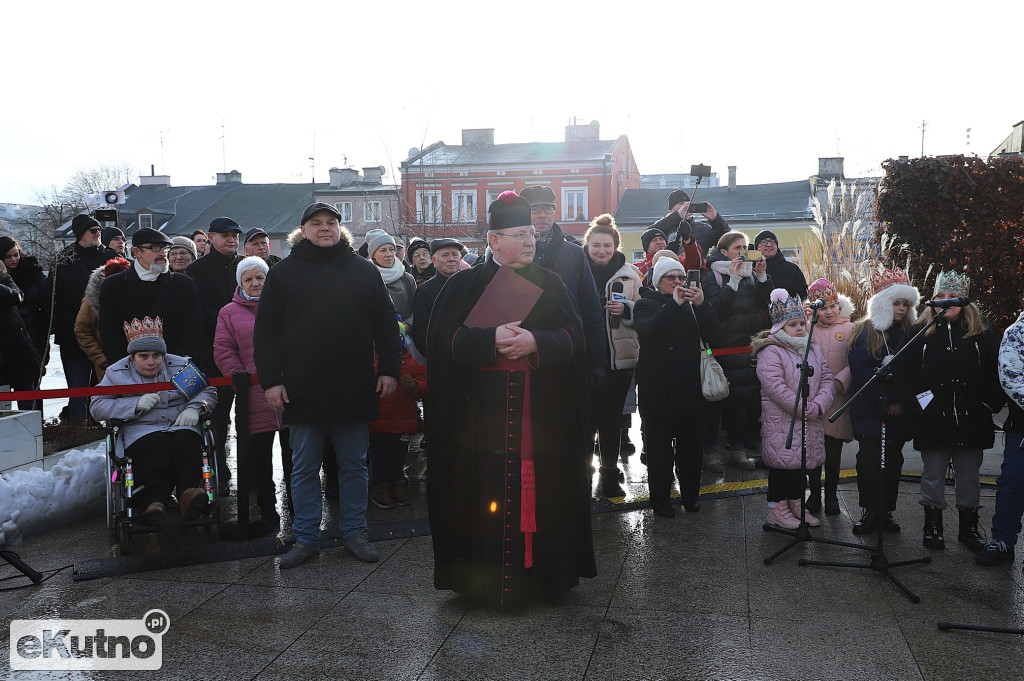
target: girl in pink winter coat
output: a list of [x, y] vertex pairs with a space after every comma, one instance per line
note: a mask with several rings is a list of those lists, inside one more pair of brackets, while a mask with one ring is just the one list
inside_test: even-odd
[[[847, 296], [839, 294], [834, 285], [822, 277], [808, 287], [808, 301], [822, 300], [826, 305], [819, 311], [817, 324], [812, 335], [812, 343], [821, 349], [833, 377], [836, 395], [832, 406], [825, 414], [824, 428], [825, 432], [824, 444], [825, 450], [824, 474], [825, 482], [824, 506], [826, 515], [838, 515], [840, 511], [837, 493], [843, 444], [852, 441], [853, 436], [849, 413], [844, 413], [834, 424], [826, 420], [848, 400], [851, 377], [848, 360], [849, 344], [854, 326], [850, 319], [855, 307]], [[808, 473], [810, 492], [806, 503], [807, 511], [817, 513], [822, 507], [821, 487], [822, 469], [816, 468]]]
[[[774, 289], [770, 296], [771, 330], [757, 335], [752, 340], [756, 372], [761, 385], [763, 437], [763, 460], [768, 466], [768, 524], [787, 529], [798, 528], [805, 486], [805, 480], [801, 471], [801, 424], [796, 422], [791, 448], [785, 446], [794, 405], [800, 386], [800, 365], [808, 341], [806, 317], [800, 297], [790, 297], [786, 289]], [[833, 376], [819, 347], [812, 344], [807, 359], [814, 371], [809, 379], [809, 395], [807, 399], [806, 454], [806, 468], [811, 469], [821, 466], [825, 460], [824, 443], [824, 416], [832, 405], [834, 397]], [[804, 518], [810, 527], [821, 525], [818, 519], [807, 513]]]

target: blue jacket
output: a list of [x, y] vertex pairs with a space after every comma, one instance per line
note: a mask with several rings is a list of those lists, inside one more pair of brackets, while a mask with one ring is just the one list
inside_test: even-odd
[[559, 275], [576, 305], [583, 322], [588, 367], [607, 367], [609, 354], [604, 329], [604, 312], [593, 276], [583, 250], [580, 246], [566, 241], [560, 227], [555, 223], [546, 241], [537, 243], [537, 252], [534, 263]]

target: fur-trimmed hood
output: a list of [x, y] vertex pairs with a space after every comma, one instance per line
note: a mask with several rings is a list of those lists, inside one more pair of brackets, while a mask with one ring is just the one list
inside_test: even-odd
[[838, 294], [838, 298], [840, 307], [840, 320], [845, 319], [850, 319], [855, 311], [856, 308], [852, 300], [847, 296], [843, 294]]
[[84, 296], [98, 317], [100, 310], [100, 288], [103, 282], [105, 265], [93, 270], [87, 283]]
[[768, 347], [774, 345], [788, 350], [796, 354], [796, 350], [792, 347], [776, 338], [770, 331], [766, 329], [760, 332], [751, 338], [752, 353], [750, 357], [752, 362], [755, 360], [758, 353]]
[[919, 291], [915, 287], [906, 284], [895, 284], [872, 296], [868, 303], [868, 312], [872, 326], [879, 332], [883, 332], [889, 329], [893, 322], [892, 304], [896, 301], [901, 299], [908, 300], [910, 304], [907, 314], [910, 325], [916, 322], [917, 316], [916, 308], [920, 301]]
[[[288, 235], [287, 240], [288, 244], [293, 247], [299, 243], [305, 238], [302, 233], [301, 227], [297, 227]], [[345, 227], [341, 225], [340, 230], [341, 241], [350, 245], [353, 243], [353, 237], [350, 231]]]

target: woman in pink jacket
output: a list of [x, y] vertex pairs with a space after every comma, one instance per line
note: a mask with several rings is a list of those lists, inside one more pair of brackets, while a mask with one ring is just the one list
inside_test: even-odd
[[[822, 277], [808, 287], [808, 301], [822, 300], [826, 305], [818, 313], [818, 323], [812, 336], [812, 341], [822, 352], [834, 379], [835, 397], [832, 407], [825, 413], [824, 429], [825, 433], [824, 443], [825, 451], [824, 473], [825, 483], [824, 506], [826, 515], [838, 515], [840, 511], [837, 493], [843, 443], [852, 441], [853, 436], [849, 413], [844, 413], [834, 424], [826, 420], [848, 400], [851, 377], [848, 360], [849, 344], [854, 326], [850, 319], [855, 309], [853, 303], [847, 296], [839, 294], [834, 285]], [[821, 486], [822, 468], [816, 468], [808, 473], [810, 492], [806, 505], [808, 512], [817, 513], [822, 507]]]
[[[252, 255], [239, 262], [236, 272], [237, 287], [232, 301], [220, 309], [214, 340], [214, 360], [221, 373], [226, 376], [241, 372], [257, 373], [253, 358], [253, 339], [256, 309], [268, 269], [262, 258]], [[256, 489], [261, 519], [272, 525], [281, 521], [276, 509], [276, 492], [273, 480], [272, 453], [274, 434], [279, 433], [286, 484], [290, 477], [291, 457], [287, 426], [283, 423], [283, 413], [270, 406], [259, 383], [254, 383], [250, 389], [249, 443], [252, 479]], [[236, 422], [236, 432], [244, 426]]]
[[[752, 339], [753, 350], [752, 355], [756, 362], [756, 372], [761, 385], [763, 437], [762, 456], [768, 467], [768, 524], [792, 530], [799, 526], [800, 505], [803, 500], [805, 482], [801, 468], [801, 423], [796, 424], [791, 448], [785, 446], [796, 397], [800, 387], [800, 365], [807, 343], [807, 324], [802, 303], [799, 297], [790, 297], [786, 289], [774, 289], [770, 296], [771, 330], [762, 332]], [[824, 415], [832, 405], [834, 396], [833, 377], [820, 349], [812, 344], [807, 358], [814, 372], [809, 379], [809, 395], [807, 399], [806, 466], [809, 470], [820, 466], [824, 463]], [[807, 512], [805, 519], [809, 526], [819, 526], [821, 522]]]

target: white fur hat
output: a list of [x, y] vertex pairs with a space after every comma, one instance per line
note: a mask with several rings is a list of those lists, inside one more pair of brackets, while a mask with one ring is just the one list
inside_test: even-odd
[[920, 300], [919, 292], [914, 286], [904, 283], [896, 283], [873, 295], [868, 301], [868, 312], [872, 326], [878, 331], [883, 332], [889, 329], [893, 322], [893, 313], [892, 304], [898, 300], [907, 300], [910, 304], [906, 315], [912, 325], [917, 319], [916, 308]]

